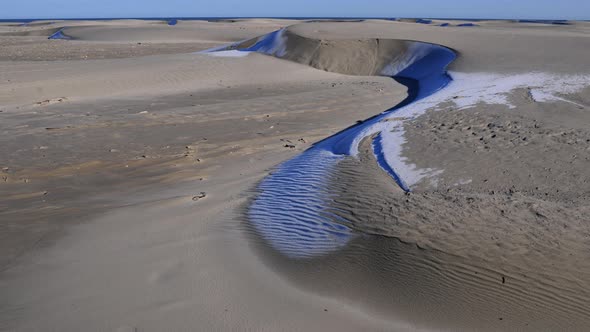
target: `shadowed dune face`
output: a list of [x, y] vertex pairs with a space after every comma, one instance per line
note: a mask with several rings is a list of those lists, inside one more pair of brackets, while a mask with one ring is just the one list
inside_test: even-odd
[[360, 75], [365, 76], [380, 75], [384, 68], [390, 64], [402, 61], [402, 57], [408, 50], [409, 44], [400, 40], [361, 39], [357, 40], [340, 40], [336, 41], [307, 38], [293, 33], [287, 29], [280, 38], [284, 39], [285, 49], [279, 52], [278, 57], [310, 66], [325, 71], [349, 75]]
[[[436, 50], [440, 49], [452, 53], [444, 47], [433, 44], [407, 40], [370, 38], [350, 39], [316, 39], [303, 36], [286, 28], [264, 36], [232, 45], [227, 48], [263, 53], [316, 68], [324, 71], [348, 75], [367, 76], [387, 76], [391, 77], [399, 75], [404, 76], [401, 72]], [[432, 66], [421, 66], [426, 74], [436, 70], [439, 74], [454, 57], [446, 58], [442, 55], [438, 55], [446, 62], [438, 65], [436, 69]], [[418, 75], [424, 76], [425, 73], [416, 75], [404, 75], [414, 79], [419, 79]], [[420, 66], [414, 66], [414, 70]]]

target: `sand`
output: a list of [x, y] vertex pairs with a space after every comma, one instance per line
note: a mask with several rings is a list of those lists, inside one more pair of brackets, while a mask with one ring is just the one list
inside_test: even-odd
[[[116, 330], [120, 331], [197, 330], [584, 330], [589, 323], [588, 204], [588, 88], [558, 95], [564, 100], [537, 101], [527, 88], [511, 89], [506, 98], [512, 106], [478, 103], [461, 108], [448, 101], [401, 122], [404, 130], [403, 159], [418, 169], [442, 170], [417, 182], [408, 195], [378, 166], [370, 150], [370, 138], [361, 142], [358, 158], [347, 158], [332, 175], [333, 206], [363, 234], [337, 253], [309, 260], [291, 260], [280, 255], [250, 231], [244, 212], [256, 194], [256, 184], [280, 163], [302, 152], [319, 140], [392, 107], [406, 97], [406, 88], [389, 78], [374, 76], [392, 53], [404, 46], [393, 39], [419, 40], [449, 46], [461, 55], [449, 68], [458, 73], [500, 73], [506, 76], [538, 71], [556, 76], [587, 74], [589, 24], [579, 21], [566, 26], [497, 21], [479, 22], [477, 27], [440, 27], [415, 23], [386, 21], [306, 23], [289, 27], [291, 57], [283, 60], [253, 53], [243, 57], [217, 57], [193, 52], [258, 36], [297, 22], [266, 20], [203, 22], [180, 21], [176, 27], [161, 22], [135, 20], [104, 22], [40, 22], [23, 26], [0, 26], [0, 167], [0, 330]], [[74, 40], [46, 40], [49, 35], [60, 29]]]
[[[30, 61], [107, 59], [135, 57], [158, 54], [176, 54], [196, 52], [213, 47], [254, 37], [280, 28], [288, 23], [284, 21], [255, 20], [232, 22], [183, 21], [172, 27], [163, 21], [119, 20], [113, 21], [77, 21], [33, 22], [23, 26], [0, 26], [0, 60]], [[60, 30], [73, 40], [48, 40], [47, 38]]]
[[[333, 275], [334, 266], [316, 273], [327, 276], [308, 280], [309, 271], [298, 275], [297, 269], [287, 266], [285, 274], [315, 290], [336, 288], [316, 280], [345, 279], [347, 284], [363, 285], [358, 292], [333, 290], [331, 294], [337, 294], [392, 315], [403, 312], [407, 320], [437, 328], [444, 326], [454, 329], [562, 329], [583, 330], [588, 323], [587, 300], [588, 267], [585, 263], [588, 234], [587, 215], [587, 187], [588, 135], [583, 128], [587, 120], [587, 88], [544, 99], [545, 94], [535, 90], [540, 86], [548, 90], [554, 77], [570, 77], [567, 85], [584, 76], [581, 54], [587, 53], [579, 47], [571, 51], [577, 57], [553, 75], [529, 75], [519, 84], [505, 91], [497, 85], [520, 80], [523, 72], [537, 72], [536, 63], [509, 63], [520, 68], [515, 73], [478, 57], [479, 69], [470, 63], [470, 49], [465, 41], [447, 42], [462, 54], [462, 63], [453, 66], [454, 71], [473, 72], [472, 77], [486, 80], [489, 98], [467, 93], [482, 93], [471, 86], [456, 90], [459, 94], [439, 101], [444, 103], [426, 115], [405, 121], [404, 154], [400, 156], [410, 165], [430, 175], [414, 186], [411, 194], [405, 193], [367, 157], [341, 163], [328, 193], [337, 196], [330, 211], [353, 223], [355, 228], [363, 233], [392, 238], [430, 252], [429, 264], [436, 264], [434, 270], [424, 270], [419, 259], [413, 256], [403, 261], [404, 271], [425, 278], [424, 283], [407, 290], [394, 283], [401, 278], [392, 263], [375, 258], [384, 245], [380, 240], [359, 240], [349, 245], [357, 250], [335, 255], [328, 262], [337, 266], [340, 255], [345, 266], [357, 261], [364, 271], [356, 274], [348, 268], [339, 267], [354, 275], [347, 278]], [[312, 54], [322, 58], [321, 47], [351, 42], [338, 35], [336, 31], [346, 31], [344, 24], [327, 26], [299, 25], [289, 29], [301, 33], [320, 33], [322, 38], [336, 37], [325, 42]], [[481, 71], [490, 67], [508, 78], [497, 80]], [[365, 44], [364, 49], [377, 49], [379, 44], [365, 39], [352, 42]], [[515, 39], [508, 51], [518, 53], [515, 43], [531, 39], [523, 36]], [[298, 56], [289, 59], [318, 67], [317, 63]], [[393, 247], [392, 251], [408, 250], [391, 239]], [[483, 101], [506, 105], [493, 107], [482, 105]], [[365, 30], [377, 29], [378, 25], [364, 24]], [[407, 298], [401, 307], [394, 298]], [[466, 302], [470, 305], [469, 316], [464, 313]], [[422, 307], [419, 316], [413, 312], [416, 306]], [[356, 67], [362, 71], [368, 60]], [[458, 78], [464, 77], [462, 73], [451, 73]], [[495, 51], [497, 57], [508, 50]], [[370, 156], [368, 145], [362, 152]], [[343, 68], [333, 65], [326, 70]], [[437, 305], [431, 303], [445, 303], [444, 308]], [[537, 77], [544, 77], [544, 82], [537, 81]], [[504, 113], [494, 113], [499, 107]], [[429, 294], [422, 300], [422, 292]], [[451, 275], [449, 280], [440, 277]], [[549, 50], [544, 55], [553, 56]]]

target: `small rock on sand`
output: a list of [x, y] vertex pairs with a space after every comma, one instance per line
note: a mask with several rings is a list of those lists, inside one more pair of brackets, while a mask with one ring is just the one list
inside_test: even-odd
[[204, 192], [200, 192], [199, 194], [192, 197], [193, 202], [194, 201], [197, 201], [206, 197], [206, 193]]

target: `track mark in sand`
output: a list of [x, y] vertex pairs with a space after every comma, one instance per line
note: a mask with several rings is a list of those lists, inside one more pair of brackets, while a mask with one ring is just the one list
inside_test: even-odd
[[147, 279], [149, 283], [154, 285], [159, 284], [169, 283], [175, 278], [182, 274], [182, 269], [183, 271], [184, 265], [180, 262], [173, 262], [169, 263], [166, 263], [163, 267], [158, 270], [151, 273]]
[[64, 102], [68, 101], [68, 98], [66, 97], [60, 97], [56, 98], [48, 99], [42, 101], [36, 102], [35, 105], [38, 106], [46, 106], [50, 105]]
[[117, 328], [113, 331], [118, 332], [137, 332], [140, 330], [136, 327], [128, 326], [122, 326]]
[[204, 192], [200, 192], [199, 194], [192, 197], [193, 202], [194, 201], [198, 201], [206, 197], [208, 195]]

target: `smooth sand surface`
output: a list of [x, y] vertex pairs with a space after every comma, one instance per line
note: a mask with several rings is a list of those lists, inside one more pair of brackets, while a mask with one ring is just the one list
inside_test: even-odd
[[[187, 22], [170, 27], [164, 22], [131, 20], [104, 22], [34, 22], [24, 26], [0, 25], [0, 244], [0, 330], [56, 330], [175, 331], [252, 330], [584, 330], [590, 323], [590, 267], [588, 263], [588, 157], [588, 88], [560, 95], [564, 100], [536, 101], [525, 87], [508, 91], [507, 98], [514, 107], [479, 103], [459, 109], [451, 100], [413, 119], [403, 119], [404, 134], [403, 157], [418, 168], [442, 170], [417, 183], [411, 194], [404, 193], [376, 163], [367, 138], [361, 145], [359, 157], [343, 161], [330, 179], [339, 198], [332, 202], [362, 235], [339, 252], [312, 260], [290, 260], [274, 252], [250, 230], [244, 212], [255, 193], [256, 184], [279, 163], [293, 157], [321, 139], [396, 105], [406, 97], [406, 88], [387, 77], [345, 75], [373, 75], [400, 43], [379, 40], [404, 39], [431, 42], [454, 48], [460, 56], [449, 68], [455, 72], [517, 74], [540, 71], [559, 76], [588, 73], [589, 24], [577, 22], [565, 26], [499, 21], [477, 22], [477, 27], [441, 27], [414, 23], [382, 21], [298, 24], [289, 28], [297, 53], [286, 61], [255, 53], [242, 57], [216, 57], [192, 52], [261, 35], [296, 22], [265, 20]], [[74, 40], [47, 40], [48, 36], [60, 29]]]
[[[60, 60], [83, 60], [113, 58], [123, 58], [159, 54], [175, 54], [195, 52], [228, 43], [255, 37], [275, 30], [287, 25], [289, 21], [259, 20], [238, 21], [234, 22], [179, 21], [177, 25], [170, 26], [164, 21], [118, 20], [113, 21], [58, 21], [34, 22], [21, 26], [0, 26], [0, 60], [33, 61]], [[48, 40], [47, 38], [61, 29], [71, 40]]]

